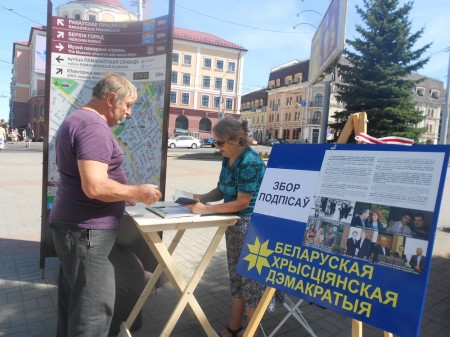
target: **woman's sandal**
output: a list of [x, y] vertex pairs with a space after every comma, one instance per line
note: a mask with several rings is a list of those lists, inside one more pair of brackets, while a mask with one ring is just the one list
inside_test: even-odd
[[[238, 333], [244, 330], [244, 328], [242, 326], [238, 329], [234, 330], [230, 328], [227, 325], [226, 329], [230, 334], [233, 337], [238, 337]], [[223, 337], [219, 331], [218, 335], [221, 337]]]

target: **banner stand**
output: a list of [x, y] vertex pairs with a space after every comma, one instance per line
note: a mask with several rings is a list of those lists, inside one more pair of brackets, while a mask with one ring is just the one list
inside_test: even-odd
[[360, 133], [367, 133], [367, 112], [358, 112], [360, 113], [355, 113], [349, 116], [349, 117], [336, 143], [341, 144], [346, 144], [352, 132], [356, 135]]
[[[342, 144], [347, 143], [348, 140], [353, 131], [355, 135], [362, 133], [367, 133], [367, 116], [366, 112], [361, 112], [352, 114], [347, 121], [336, 143]], [[273, 296], [274, 296], [276, 289], [272, 287], [267, 286], [265, 291], [257, 307], [253, 316], [245, 330], [243, 337], [253, 336], [257, 329]], [[352, 318], [352, 337], [363, 337], [363, 326], [362, 322]], [[384, 337], [393, 337], [392, 333], [384, 331]]]
[[[356, 135], [360, 133], [367, 133], [367, 116], [366, 112], [361, 112], [359, 113], [355, 113], [350, 116], [345, 125], [340, 136], [337, 141], [337, 143], [342, 144], [347, 142], [352, 132]], [[362, 322], [354, 319], [352, 319], [352, 337], [362, 337], [363, 335], [362, 330], [363, 332], [363, 327]], [[384, 331], [384, 337], [393, 337], [393, 334], [388, 332]]]
[[268, 286], [265, 291], [246, 329], [245, 330], [243, 337], [253, 336], [257, 329], [273, 296], [274, 296], [276, 289]]

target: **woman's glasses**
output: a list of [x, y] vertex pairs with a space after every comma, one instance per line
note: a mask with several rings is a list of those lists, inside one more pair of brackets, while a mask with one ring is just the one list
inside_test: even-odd
[[223, 147], [227, 141], [220, 141], [214, 140], [214, 144], [219, 147]]

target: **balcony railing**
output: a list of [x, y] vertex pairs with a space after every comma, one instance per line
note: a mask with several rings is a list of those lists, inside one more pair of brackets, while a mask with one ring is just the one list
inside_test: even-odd
[[320, 124], [321, 122], [320, 118], [310, 118], [307, 120], [308, 124]]

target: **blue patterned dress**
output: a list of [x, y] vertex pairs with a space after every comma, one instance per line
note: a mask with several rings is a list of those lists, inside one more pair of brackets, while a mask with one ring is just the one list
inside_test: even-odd
[[235, 213], [241, 217], [234, 226], [229, 226], [225, 234], [227, 249], [227, 257], [229, 272], [231, 291], [232, 297], [243, 298], [248, 307], [256, 307], [258, 304], [265, 290], [265, 286], [260, 283], [239, 275], [236, 272], [237, 265], [250, 219], [251, 215], [253, 211], [265, 170], [265, 164], [257, 152], [247, 146], [230, 168], [229, 163], [229, 158], [224, 158], [222, 164], [218, 187], [224, 193], [224, 202], [236, 200], [238, 192], [245, 193], [253, 193], [252, 198], [248, 207]]

